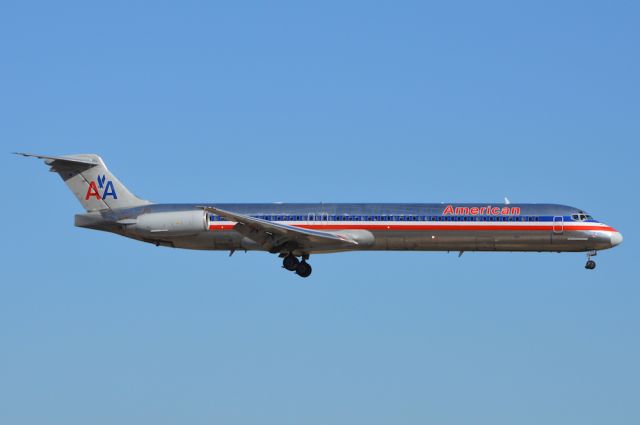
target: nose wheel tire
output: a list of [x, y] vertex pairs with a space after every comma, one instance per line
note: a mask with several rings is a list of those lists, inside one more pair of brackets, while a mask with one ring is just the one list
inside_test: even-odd
[[283, 266], [286, 270], [291, 271], [296, 271], [297, 268], [300, 262], [296, 257], [290, 254], [286, 256], [283, 260]]
[[299, 262], [295, 270], [295, 273], [301, 277], [305, 278], [311, 275], [312, 272], [312, 268], [310, 264], [303, 260], [304, 261]]
[[588, 260], [585, 266], [586, 269], [591, 270], [595, 269], [596, 265], [595, 261], [591, 260]]

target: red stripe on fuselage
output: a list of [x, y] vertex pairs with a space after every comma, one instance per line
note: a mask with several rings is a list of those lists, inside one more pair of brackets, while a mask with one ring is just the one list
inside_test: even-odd
[[[367, 224], [357, 225], [337, 225], [333, 224], [321, 225], [303, 225], [290, 225], [293, 227], [298, 227], [306, 229], [321, 230], [331, 231], [332, 230], [358, 230], [391, 231], [395, 230], [402, 231], [436, 231], [440, 230], [451, 231], [554, 231], [554, 225], [539, 225], [525, 226], [503, 225], [402, 225], [371, 225]], [[573, 226], [568, 226], [564, 225], [563, 231], [597, 231], [618, 232], [614, 228], [607, 226], [595, 226], [591, 225]], [[233, 230], [234, 224], [215, 225], [211, 224], [208, 230]]]

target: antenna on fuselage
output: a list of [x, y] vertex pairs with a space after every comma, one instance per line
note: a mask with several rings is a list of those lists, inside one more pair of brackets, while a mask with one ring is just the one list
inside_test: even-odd
[[509, 198], [505, 196], [504, 199], [505, 204], [509, 205], [511, 203], [509, 199], [507, 199]]

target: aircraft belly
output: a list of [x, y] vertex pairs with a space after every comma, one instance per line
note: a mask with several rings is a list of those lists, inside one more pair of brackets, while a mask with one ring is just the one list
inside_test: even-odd
[[[585, 251], [595, 249], [606, 249], [609, 245], [609, 236], [600, 232], [572, 232], [566, 231], [558, 235], [547, 231], [435, 231], [385, 230], [383, 231], [372, 231], [375, 241], [369, 246], [355, 246], [351, 249], [338, 249], [327, 247], [309, 250], [314, 253], [354, 250], [389, 250], [406, 251], [410, 250], [427, 251]], [[205, 231], [194, 236], [167, 238], [167, 245], [179, 248], [213, 250], [264, 250], [260, 245], [248, 238], [232, 230]]]
[[605, 249], [609, 248], [611, 241], [609, 233], [598, 231], [566, 231], [566, 230], [560, 233], [554, 233], [552, 236], [552, 243], [554, 247], [554, 250], [563, 251], [581, 251]]
[[224, 250], [257, 249], [254, 247], [243, 246], [242, 239], [245, 238], [234, 231], [218, 231], [214, 232], [207, 231], [188, 236], [166, 237], [156, 240], [145, 240], [148, 242], [155, 243], [162, 246], [171, 246], [176, 248], [200, 250]]
[[242, 240], [247, 238], [232, 230], [227, 230], [223, 231], [208, 232], [213, 235], [213, 241], [214, 249], [219, 250], [234, 250], [241, 249], [241, 245]]
[[552, 245], [550, 232], [543, 231], [539, 232], [525, 231], [501, 231], [497, 232], [483, 231], [434, 231], [429, 232], [419, 231], [390, 231], [374, 232], [377, 243], [370, 249], [395, 250], [455, 251], [546, 251], [555, 250]]

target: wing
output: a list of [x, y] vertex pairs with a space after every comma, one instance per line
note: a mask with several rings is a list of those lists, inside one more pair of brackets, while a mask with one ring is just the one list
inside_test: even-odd
[[202, 206], [203, 209], [235, 223], [234, 230], [257, 243], [265, 249], [274, 253], [286, 251], [303, 250], [311, 250], [319, 248], [328, 249], [328, 248], [343, 249], [360, 244], [350, 236], [286, 225], [219, 209], [214, 207]]

